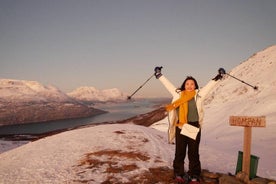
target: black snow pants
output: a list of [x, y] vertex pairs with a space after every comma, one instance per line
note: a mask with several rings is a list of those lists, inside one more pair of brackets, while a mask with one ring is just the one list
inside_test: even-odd
[[[186, 149], [188, 148], [189, 169], [187, 173], [191, 176], [200, 176], [201, 170], [201, 165], [199, 157], [199, 147], [201, 135], [201, 131], [199, 131], [196, 140], [190, 138], [181, 134], [180, 135], [181, 129], [177, 127], [176, 128], [176, 138], [175, 156], [173, 164], [174, 172], [175, 175], [184, 175], [184, 162], [186, 155]], [[190, 122], [188, 123], [194, 126], [199, 127], [199, 123], [197, 122]]]

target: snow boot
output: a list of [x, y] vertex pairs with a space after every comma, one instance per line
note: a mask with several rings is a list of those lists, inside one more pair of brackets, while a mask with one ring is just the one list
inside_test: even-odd
[[197, 177], [191, 177], [189, 184], [200, 184], [200, 179]]
[[185, 175], [177, 175], [175, 176], [175, 180], [177, 183], [178, 184], [188, 184], [189, 180], [189, 177], [187, 173], [183, 174]]

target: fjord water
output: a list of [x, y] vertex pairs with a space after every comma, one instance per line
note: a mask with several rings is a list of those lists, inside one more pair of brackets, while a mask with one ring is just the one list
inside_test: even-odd
[[168, 103], [168, 99], [162, 98], [154, 98], [150, 99], [143, 99], [129, 100], [124, 102], [116, 103], [106, 103], [96, 104], [95, 107], [96, 108], [108, 111], [108, 113], [106, 113], [87, 118], [83, 118], [63, 120], [54, 121], [46, 122], [41, 122], [25, 124], [11, 125], [4, 126], [0, 126], [0, 135], [13, 135], [18, 134], [16, 135], [25, 134], [39, 134], [66, 129], [74, 128], [79, 126], [92, 124], [96, 123], [111, 122], [127, 119], [137, 115], [146, 113], [156, 109], [162, 104]]

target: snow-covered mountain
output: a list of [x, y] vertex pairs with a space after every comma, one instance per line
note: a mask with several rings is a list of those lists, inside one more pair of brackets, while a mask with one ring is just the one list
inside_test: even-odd
[[[90, 106], [90, 102], [106, 102], [111, 101], [115, 102], [127, 99], [127, 95], [115, 88], [103, 90], [98, 90], [93, 87], [81, 87], [68, 94], [53, 86], [49, 85], [44, 85], [36, 81], [32, 81], [9, 79], [0, 79], [0, 126], [2, 125], [26, 123], [55, 120], [66, 119], [91, 116], [103, 112]], [[89, 104], [84, 103], [82, 102], [89, 102]]]
[[53, 86], [46, 86], [39, 83], [35, 81], [15, 80], [11, 79], [0, 79], [0, 125], [27, 123], [45, 121], [64, 119], [72, 118], [85, 117], [91, 116], [103, 112], [102, 111], [89, 107], [73, 99], [61, 91], [57, 88]]
[[116, 88], [100, 90], [95, 88], [96, 87], [90, 87], [84, 86], [86, 87], [80, 87], [69, 93], [67, 94], [71, 97], [81, 101], [99, 102], [118, 101], [125, 100], [127, 99], [127, 95], [122, 92], [118, 89]]
[[[232, 127], [229, 130], [229, 116], [233, 115], [236, 116], [266, 116], [266, 122], [267, 128], [254, 128], [254, 139], [262, 140], [264, 135], [272, 135], [268, 138], [274, 137], [276, 141], [276, 75], [276, 46], [272, 46], [255, 54], [247, 60], [233, 69], [229, 74], [259, 88], [255, 90], [251, 87], [231, 77], [226, 75], [224, 79], [209, 93], [205, 102], [206, 108], [206, 115], [205, 119], [207, 132], [209, 132], [208, 136], [213, 135], [218, 138], [219, 137], [224, 138], [228, 136], [233, 136], [233, 134], [239, 134], [242, 128]], [[225, 126], [224, 134], [222, 134], [221, 130], [216, 127]], [[234, 136], [233, 139], [240, 139], [240, 136]], [[208, 84], [204, 87], [208, 88]]]
[[75, 101], [69, 97], [64, 93], [57, 88], [51, 85], [47, 86], [43, 85], [36, 81], [17, 80], [11, 79], [0, 79], [0, 97], [1, 101], [20, 102], [27, 102], [31, 101], [44, 102], [50, 101], [65, 102], [70, 102]]
[[[230, 103], [236, 101], [244, 101], [248, 102], [248, 100], [256, 102], [254, 106], [250, 105], [250, 108], [260, 107], [259, 103], [262, 104], [266, 103], [270, 104], [274, 102], [266, 100], [275, 98], [276, 92], [276, 46], [272, 46], [268, 48], [255, 54], [229, 72], [229, 74], [253, 86], [257, 86], [259, 90], [255, 90], [251, 87], [227, 75], [221, 83], [219, 83], [217, 87], [213, 89], [206, 102], [206, 104], [219, 104]], [[248, 103], [242, 104], [247, 105]]]
[[[235, 170], [238, 150], [243, 151], [243, 127], [233, 126], [229, 126], [229, 116], [266, 116], [266, 128], [256, 127], [252, 128], [252, 139], [251, 154], [259, 157], [258, 175], [274, 178], [276, 178], [276, 143], [276, 57], [276, 44], [266, 49], [255, 54], [230, 71], [229, 74], [238, 78], [254, 86], [258, 86], [258, 90], [255, 90], [251, 87], [227, 75], [212, 91], [208, 96], [205, 102], [206, 103], [205, 118], [203, 123], [202, 148], [203, 161], [212, 159], [216, 162], [221, 163], [230, 163], [228, 164], [214, 165], [213, 162], [205, 163], [205, 167], [212, 170], [231, 171]], [[213, 152], [214, 155], [203, 155], [205, 151]]]

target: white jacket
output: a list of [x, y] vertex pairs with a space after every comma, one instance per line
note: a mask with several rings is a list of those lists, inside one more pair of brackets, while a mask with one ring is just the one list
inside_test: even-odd
[[[208, 93], [214, 86], [217, 82], [213, 80], [211, 80], [208, 84], [208, 89], [204, 87], [199, 91], [200, 90], [196, 90], [196, 92], [195, 99], [198, 111], [199, 118], [199, 122], [200, 126], [202, 126], [203, 118], [204, 115], [203, 102], [204, 99]], [[178, 120], [178, 116], [176, 110], [174, 109], [168, 113], [169, 126], [168, 129], [168, 139], [169, 143], [173, 143], [174, 142], [175, 134], [175, 127]], [[159, 79], [172, 96], [172, 102], [173, 102], [178, 99], [179, 99], [180, 95], [181, 94], [176, 91], [177, 89], [163, 74]]]

